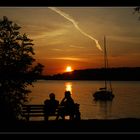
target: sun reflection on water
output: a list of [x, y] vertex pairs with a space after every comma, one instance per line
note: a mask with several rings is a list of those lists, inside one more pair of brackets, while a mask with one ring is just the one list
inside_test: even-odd
[[66, 91], [70, 91], [72, 95], [72, 83], [70, 82], [66, 82], [65, 85], [65, 89]]

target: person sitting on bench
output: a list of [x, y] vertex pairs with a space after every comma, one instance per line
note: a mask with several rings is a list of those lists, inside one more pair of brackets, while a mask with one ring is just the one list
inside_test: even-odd
[[59, 116], [61, 116], [63, 120], [64, 118], [65, 120], [65, 116], [68, 115], [70, 116], [70, 120], [73, 120], [74, 118], [75, 108], [75, 104], [73, 99], [72, 99], [70, 91], [65, 91], [65, 96], [62, 100], [60, 104], [62, 107], [63, 108], [59, 109]]
[[51, 93], [49, 94], [50, 100], [46, 99], [44, 102], [45, 106], [45, 120], [47, 121], [49, 116], [55, 114], [56, 110], [57, 109], [59, 105], [59, 101], [55, 99], [55, 94], [53, 93]]

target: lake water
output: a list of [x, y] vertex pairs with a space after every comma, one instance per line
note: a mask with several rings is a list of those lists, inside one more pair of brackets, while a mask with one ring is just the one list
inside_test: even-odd
[[70, 90], [72, 94], [72, 98], [73, 98], [75, 102], [79, 103], [80, 105], [81, 118], [84, 119], [104, 119], [125, 118], [140, 118], [140, 81], [113, 81], [112, 84], [113, 88], [113, 92], [115, 96], [112, 102], [102, 102], [104, 101], [97, 102], [93, 100], [92, 93], [93, 93], [105, 84], [104, 83], [103, 81], [70, 81], [44, 80], [40, 80], [34, 83], [34, 87], [30, 87], [32, 93], [29, 94], [29, 103], [32, 104], [43, 104], [44, 100], [49, 97], [49, 93], [54, 92], [57, 100], [61, 101], [64, 96], [65, 89], [66, 90]]

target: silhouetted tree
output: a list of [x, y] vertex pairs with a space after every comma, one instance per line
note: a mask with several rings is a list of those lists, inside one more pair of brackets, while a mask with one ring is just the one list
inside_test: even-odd
[[21, 106], [29, 99], [27, 99], [29, 91], [27, 86], [32, 85], [32, 84], [38, 77], [41, 73], [43, 69], [43, 65], [39, 64], [36, 63], [34, 57], [33, 59], [33, 55], [35, 55], [34, 51], [32, 47], [33, 46], [32, 41], [34, 40], [29, 39], [26, 34], [20, 34], [19, 30], [21, 27], [9, 20], [8, 19], [8, 18], [4, 16], [2, 20], [0, 20], [0, 120], [4, 121], [3, 120], [3, 119], [8, 120], [19, 119], [21, 114]]
[[135, 9], [134, 7], [134, 14], [137, 13], [139, 14], [139, 21], [140, 19], [140, 7], [138, 5]]

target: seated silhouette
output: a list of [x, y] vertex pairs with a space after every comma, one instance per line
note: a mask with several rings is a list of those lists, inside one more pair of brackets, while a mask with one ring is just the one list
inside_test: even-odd
[[75, 104], [73, 99], [72, 99], [70, 91], [65, 91], [65, 96], [62, 100], [60, 104], [59, 112], [58, 113], [58, 117], [61, 116], [64, 121], [65, 117], [65, 116], [69, 115], [70, 116], [70, 120], [76, 119], [80, 119], [79, 104]]
[[55, 99], [55, 95], [56, 94], [53, 93], [49, 94], [50, 100], [48, 100], [48, 99], [44, 101], [45, 107], [45, 120], [47, 121], [49, 116], [55, 114], [56, 110], [57, 109], [59, 105], [59, 101]]

